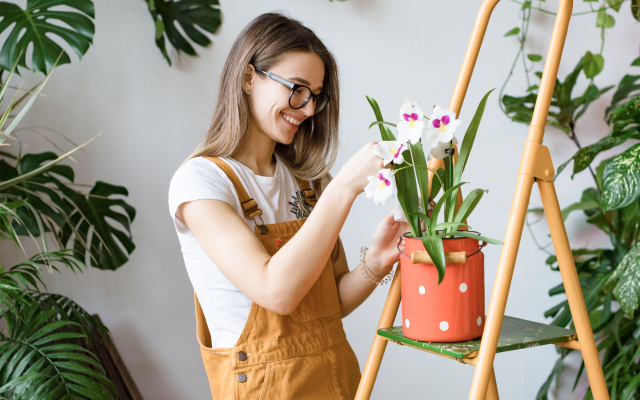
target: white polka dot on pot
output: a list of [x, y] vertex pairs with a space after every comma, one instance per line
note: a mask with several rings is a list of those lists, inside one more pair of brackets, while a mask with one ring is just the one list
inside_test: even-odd
[[408, 329], [410, 325], [410, 323], [409, 319], [405, 319], [405, 325]]
[[480, 315], [477, 319], [477, 325], [480, 326], [481, 326], [482, 322], [482, 318]]
[[425, 294], [425, 290], [424, 286], [420, 286], [419, 289], [418, 288], [420, 294], [423, 295]]
[[459, 290], [464, 293], [465, 292], [467, 291], [467, 287], [466, 283], [461, 283], [459, 287]]
[[447, 321], [442, 321], [439, 326], [442, 331], [447, 331], [449, 327], [449, 325]]

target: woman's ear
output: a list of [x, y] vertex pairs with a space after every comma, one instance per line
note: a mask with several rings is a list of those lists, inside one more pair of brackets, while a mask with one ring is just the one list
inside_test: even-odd
[[255, 76], [256, 76], [254, 67], [252, 64], [248, 64], [248, 65], [245, 72], [243, 84], [243, 91], [247, 94], [251, 94], [253, 89]]

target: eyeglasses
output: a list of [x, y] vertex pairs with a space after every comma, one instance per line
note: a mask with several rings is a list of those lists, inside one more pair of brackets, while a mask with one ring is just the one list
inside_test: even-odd
[[311, 89], [307, 86], [293, 83], [282, 78], [270, 72], [268, 73], [255, 67], [255, 70], [264, 74], [269, 78], [274, 80], [292, 89], [289, 98], [289, 105], [294, 109], [299, 109], [303, 107], [308, 103], [310, 99], [313, 99], [315, 106], [314, 115], [317, 114], [325, 107], [329, 100], [329, 96], [322, 93], [316, 95], [312, 93]]

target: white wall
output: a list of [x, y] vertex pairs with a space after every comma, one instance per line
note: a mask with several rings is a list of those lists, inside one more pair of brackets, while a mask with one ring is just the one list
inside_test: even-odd
[[[126, 186], [130, 192], [129, 201], [139, 211], [132, 229], [137, 247], [129, 263], [114, 273], [91, 268], [82, 274], [63, 273], [44, 277], [50, 291], [69, 295], [93, 313], [99, 313], [113, 334], [117, 346], [146, 399], [203, 399], [211, 397], [195, 336], [193, 296], [167, 206], [167, 193], [170, 177], [202, 136], [215, 104], [219, 75], [233, 40], [251, 19], [263, 12], [281, 9], [313, 29], [334, 53], [339, 63], [342, 87], [341, 154], [332, 171], [337, 173], [348, 157], [368, 141], [380, 139], [376, 129], [366, 130], [374, 117], [364, 96], [369, 94], [378, 100], [385, 116], [393, 121], [404, 96], [421, 100], [423, 105], [448, 104], [480, 1], [414, 1], [350, 0], [343, 3], [324, 0], [266, 0], [222, 1], [224, 23], [207, 49], [198, 48], [201, 57], [176, 59], [173, 68], [168, 67], [153, 43], [154, 30], [143, 0], [96, 0], [96, 41], [82, 61], [58, 68], [45, 89], [47, 96], [38, 100], [22, 126], [51, 128], [80, 143], [101, 132], [101, 137], [77, 155], [77, 182], [92, 183], [97, 179]], [[518, 23], [518, 4], [505, 1], [495, 9], [460, 118], [468, 123], [479, 100], [490, 88], [499, 88], [491, 96], [465, 178], [472, 186], [490, 189], [469, 223], [490, 237], [503, 238], [527, 126], [510, 122], [498, 108], [497, 95], [517, 50], [516, 40], [502, 35]], [[474, 368], [402, 347], [389, 345], [372, 398], [397, 398], [459, 399], [467, 397]], [[547, 290], [561, 279], [544, 265], [546, 255], [535, 247], [528, 232], [523, 237], [506, 314], [545, 323], [543, 312], [558, 301], [547, 296]], [[495, 368], [502, 399], [533, 399], [557, 357], [552, 345], [496, 356]], [[617, 27], [607, 33], [605, 72], [597, 79], [601, 86], [616, 83], [637, 55], [638, 24], [631, 18], [626, 2]], [[341, 234], [351, 267], [356, 265], [360, 246], [369, 244], [370, 233], [394, 204], [377, 207], [363, 196], [357, 199]], [[349, 339], [363, 367], [389, 286], [378, 288], [369, 300], [343, 322]], [[600, 45], [594, 14], [573, 19], [559, 75], [564, 78], [587, 49], [597, 53]], [[577, 126], [583, 143], [592, 143], [608, 131], [601, 117], [611, 94], [592, 106], [591, 113]], [[548, 15], [536, 14], [531, 31], [530, 52], [545, 54], [554, 20]], [[557, 181], [561, 205], [565, 206], [578, 199], [583, 187], [592, 183], [585, 172], [571, 181], [566, 172]], [[551, 127], [545, 141], [557, 166], [576, 151], [569, 140]], [[606, 238], [584, 232], [586, 225], [577, 213], [568, 220], [572, 244], [596, 246]], [[501, 249], [492, 245], [486, 249], [487, 306]], [[526, 88], [520, 67], [506, 93], [518, 95]], [[49, 148], [32, 134], [21, 133], [31, 152]], [[557, 394], [564, 399], [582, 399], [584, 387], [574, 394]], [[576, 11], [584, 11], [587, 5], [576, 0]], [[541, 205], [535, 189], [531, 206]], [[40, 76], [25, 75], [28, 82], [35, 82]], [[548, 1], [548, 9], [556, 9], [557, 1]], [[536, 233], [546, 242], [543, 226]]]

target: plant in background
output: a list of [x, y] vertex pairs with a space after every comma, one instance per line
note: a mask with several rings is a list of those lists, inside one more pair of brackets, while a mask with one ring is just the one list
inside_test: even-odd
[[[49, 37], [55, 35], [73, 50], [81, 60], [93, 42], [95, 31], [95, 12], [93, 0], [58, 0], [54, 1], [28, 0], [25, 8], [9, 2], [0, 2], [0, 34], [11, 27], [0, 51], [0, 84], [2, 80], [2, 72], [11, 70], [16, 63], [21, 67], [48, 74], [55, 66], [70, 63], [71, 59], [65, 50]], [[212, 42], [201, 30], [214, 34], [221, 24], [221, 15], [218, 0], [145, 0], [155, 26], [155, 43], [170, 66], [171, 62], [166, 47], [166, 38], [179, 54], [183, 52], [191, 56], [198, 56], [188, 39], [203, 47], [207, 46]], [[26, 63], [27, 48], [32, 45], [31, 68]], [[178, 25], [187, 38], [178, 29]]]
[[[383, 168], [376, 177], [369, 177], [370, 184], [365, 188], [366, 198], [372, 198], [376, 204], [384, 204], [393, 194], [397, 179], [397, 195], [399, 204], [409, 223], [412, 237], [420, 238], [438, 272], [438, 284], [444, 279], [446, 269], [443, 239], [458, 236], [472, 238], [495, 244], [501, 244], [502, 242], [467, 231], [466, 221], [479, 202], [486, 190], [480, 189], [472, 190], [457, 210], [456, 199], [459, 188], [466, 183], [461, 180], [485, 107], [490, 90], [482, 99], [464, 137], [458, 157], [453, 157], [457, 140], [454, 136], [456, 129], [462, 122], [457, 120], [454, 112], [435, 105], [430, 119], [426, 117], [419, 103], [406, 99], [400, 110], [400, 122], [395, 124], [384, 121], [377, 102], [373, 98], [367, 97], [377, 119], [370, 127], [378, 124], [383, 141], [374, 146], [374, 152], [384, 160], [385, 165], [391, 163], [392, 168]], [[431, 155], [439, 159], [444, 158], [444, 167], [435, 171], [428, 168], [427, 161]], [[397, 139], [386, 125], [397, 127], [398, 131]], [[441, 188], [443, 192], [429, 213], [424, 211], [430, 209]], [[437, 223], [440, 211], [444, 213], [443, 222]], [[429, 172], [434, 173], [430, 188]], [[422, 133], [426, 127], [426, 137], [422, 139]]]
[[[0, 399], [111, 399], [117, 397], [116, 389], [107, 377], [97, 357], [78, 344], [78, 340], [92, 341], [98, 332], [107, 333], [107, 329], [79, 305], [65, 296], [41, 291], [45, 288], [41, 278], [42, 267], [53, 273], [63, 266], [75, 272], [82, 271], [82, 265], [114, 270], [124, 264], [135, 247], [131, 239], [130, 224], [135, 216], [135, 210], [123, 200], [112, 195], [128, 195], [125, 188], [98, 181], [89, 193], [80, 192], [81, 185], [74, 184], [74, 172], [71, 167], [60, 163], [93, 139], [59, 156], [52, 152], [33, 154], [22, 154], [16, 127], [36, 100], [50, 75], [22, 98], [27, 103], [18, 111], [18, 90], [0, 117], [0, 240], [13, 242], [25, 260], [11, 267], [5, 265], [6, 259], [0, 260], [0, 372]], [[32, 240], [36, 248], [35, 254], [29, 255], [21, 237]], [[0, 102], [4, 100], [13, 69], [0, 89]]]
[[[592, 327], [598, 343], [598, 350], [604, 352], [603, 369], [612, 399], [636, 399], [640, 397], [640, 315], [637, 311], [640, 299], [640, 144], [636, 143], [626, 149], [620, 146], [631, 140], [640, 140], [640, 71], [636, 70], [637, 75], [625, 75], [618, 84], [610, 105], [603, 113], [610, 130], [601, 140], [587, 146], [581, 145], [576, 128], [577, 123], [593, 102], [616, 86], [608, 86], [601, 89], [593, 82], [604, 68], [605, 60], [602, 54], [606, 31], [615, 25], [614, 12], [629, 10], [635, 19], [640, 20], [640, 3], [636, 0], [608, 0], [588, 3], [592, 10], [573, 15], [594, 15], [602, 40], [598, 54], [587, 51], [564, 81], [557, 80], [547, 123], [569, 138], [578, 149], [571, 158], [557, 167], [556, 177], [573, 162], [572, 175], [588, 170], [592, 176], [594, 185], [583, 190], [580, 200], [562, 209], [565, 220], [573, 211], [583, 211], [587, 223], [608, 235], [608, 243], [602, 243], [593, 248], [580, 248], [573, 251]], [[521, 7], [522, 26], [508, 31], [506, 36], [517, 36], [520, 46], [509, 75], [502, 88], [500, 100], [502, 109], [513, 121], [529, 124], [537, 95], [538, 86], [529, 80], [533, 67], [543, 57], [528, 53], [529, 66], [524, 56], [530, 18], [533, 12], [555, 13], [542, 9], [542, 1], [535, 7], [527, 0]], [[522, 61], [528, 88], [522, 97], [502, 95], [517, 62]], [[551, 324], [562, 327], [573, 326], [567, 300], [565, 300], [545, 312], [544, 316], [553, 318]], [[564, 359], [573, 349], [557, 348], [560, 356], [546, 382], [542, 385], [536, 399], [546, 400], [554, 377], [562, 372]], [[546, 264], [554, 271], [559, 271], [556, 257], [533, 236], [538, 247], [549, 254]], [[583, 73], [588, 82], [583, 94], [573, 95], [574, 87]], [[565, 294], [563, 283], [549, 290], [549, 296]], [[597, 162], [595, 157], [607, 150], [614, 150], [615, 154]], [[584, 370], [583, 362], [575, 378], [574, 390]], [[531, 208], [531, 214], [542, 214], [542, 208]], [[631, 62], [632, 67], [640, 67], [640, 57]], [[591, 390], [583, 398], [592, 399]], [[534, 76], [541, 78], [541, 72], [533, 72]]]

